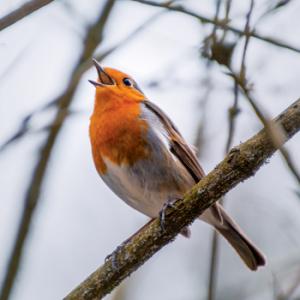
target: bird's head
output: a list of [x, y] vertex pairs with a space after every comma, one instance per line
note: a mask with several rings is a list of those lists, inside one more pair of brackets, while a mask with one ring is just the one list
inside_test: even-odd
[[96, 98], [103, 102], [111, 100], [122, 101], [141, 101], [145, 99], [145, 96], [135, 81], [132, 77], [122, 72], [115, 69], [109, 68], [102, 68], [98, 62], [94, 59], [93, 61], [97, 71], [98, 75], [98, 80], [96, 81], [90, 80], [88, 81], [96, 87]]

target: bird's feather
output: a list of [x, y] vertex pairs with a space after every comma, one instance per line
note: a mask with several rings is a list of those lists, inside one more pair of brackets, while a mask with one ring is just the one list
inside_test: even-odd
[[[145, 100], [144, 104], [160, 121], [163, 127], [168, 134], [168, 138], [170, 150], [184, 166], [188, 171], [193, 178], [196, 184], [201, 178], [205, 176], [205, 174], [199, 163], [197, 158], [192, 150], [182, 136], [177, 128], [171, 120], [159, 107], [149, 100]], [[211, 206], [211, 212], [215, 218], [217, 218], [219, 222], [222, 222], [222, 218], [219, 209], [217, 204]]]

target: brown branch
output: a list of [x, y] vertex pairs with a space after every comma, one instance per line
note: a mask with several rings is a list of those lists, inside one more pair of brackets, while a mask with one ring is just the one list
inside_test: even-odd
[[[230, 149], [232, 142], [235, 129], [235, 119], [239, 111], [238, 106], [238, 98], [239, 94], [238, 85], [236, 81], [235, 80], [233, 89], [234, 95], [234, 103], [232, 107], [230, 108], [229, 113], [229, 132], [227, 140], [225, 150], [225, 154], [226, 152], [227, 154]], [[245, 34], [245, 41], [242, 55], [240, 71], [239, 76], [241, 80], [246, 81], [246, 55], [249, 43], [250, 36], [249, 33], [251, 33], [250, 28], [250, 21], [251, 15], [253, 11], [254, 6], [254, 2], [255, 1], [251, 0], [250, 7], [246, 17], [246, 21], [244, 30]], [[226, 18], [228, 19], [228, 14]]]
[[[217, 20], [211, 19], [199, 14], [185, 8], [180, 5], [172, 5], [168, 2], [161, 3], [152, 1], [142, 0], [130, 0], [132, 1], [156, 7], [168, 9], [168, 10], [178, 12], [194, 17], [200, 21], [204, 24], [214, 24], [221, 28], [225, 30], [231, 31], [239, 36], [243, 36], [247, 35], [244, 31], [229, 25], [227, 20]], [[262, 41], [266, 42], [273, 45], [290, 50], [295, 52], [300, 53], [300, 49], [293, 46], [287, 44], [281, 41], [274, 38], [267, 37], [252, 31], [248, 35]]]
[[21, 261], [23, 250], [27, 235], [29, 231], [33, 215], [39, 199], [44, 178], [52, 150], [55, 144], [56, 139], [62, 127], [63, 122], [67, 115], [66, 110], [71, 104], [77, 87], [84, 69], [80, 66], [89, 58], [90, 58], [96, 48], [102, 40], [102, 35], [106, 22], [115, 2], [111, 0], [107, 0], [100, 15], [94, 24], [89, 27], [84, 42], [84, 47], [79, 58], [77, 65], [74, 69], [66, 90], [55, 100], [57, 104], [58, 109], [53, 121], [54, 126], [52, 126], [48, 133], [45, 143], [42, 145], [37, 163], [34, 169], [31, 181], [24, 199], [24, 206], [20, 222], [18, 226], [17, 232], [12, 251], [8, 261], [7, 267], [3, 283], [1, 287], [0, 300], [5, 300], [9, 299]]
[[[230, 21], [229, 16], [232, 4], [232, 0], [227, 0], [225, 6], [225, 14], [224, 21], [225, 23], [229, 23]], [[226, 37], [228, 31], [226, 30], [224, 30], [223, 33], [221, 40], [222, 44], [223, 43]]]
[[250, 5], [250, 7], [246, 17], [246, 21], [244, 30], [245, 34], [245, 41], [242, 56], [240, 72], [240, 78], [243, 80], [245, 80], [246, 76], [246, 56], [250, 38], [251, 37], [250, 34], [251, 33], [250, 28], [250, 21], [254, 6], [254, 0], [251, 0]]
[[[161, 230], [159, 219], [154, 219], [130, 239], [118, 252], [116, 256], [117, 269], [113, 268], [112, 263], [112, 258], [108, 259], [105, 263], [76, 288], [70, 294], [63, 299], [68, 300], [90, 300], [100, 299], [113, 290], [119, 283], [133, 272], [164, 246], [175, 239], [176, 235], [185, 227], [189, 225], [206, 209], [239, 183], [254, 175], [259, 168], [273, 155], [276, 149], [265, 128], [257, 134], [231, 151], [222, 162], [187, 193], [184, 198], [175, 202], [174, 207], [167, 209], [165, 221], [165, 231]], [[300, 130], [300, 99], [299, 99], [275, 119], [276, 126], [281, 127], [285, 134], [283, 142], [285, 142]]]
[[[203, 149], [205, 122], [206, 108], [213, 86], [210, 72], [212, 64], [212, 60], [207, 60], [206, 66], [206, 73], [205, 71], [206, 76], [202, 83], [205, 90], [199, 101], [201, 113], [200, 121], [197, 128], [196, 133], [196, 137], [194, 145], [196, 147], [198, 159], [201, 155], [201, 149]], [[217, 27], [218, 26], [214, 25], [212, 32], [205, 40], [205, 48], [211, 47], [212, 45], [217, 43]], [[219, 16], [221, 1], [219, 0], [216, 3], [215, 20], [218, 20]], [[209, 49], [204, 49], [202, 53], [207, 53]], [[209, 54], [205, 54], [206, 57], [209, 57]]]
[[[217, 272], [218, 260], [217, 262], [218, 256], [219, 242], [217, 232], [213, 230], [212, 234], [210, 262], [209, 266], [208, 275], [208, 283], [207, 296], [207, 300], [214, 300], [216, 291], [217, 281]], [[227, 31], [224, 29], [222, 39], [218, 43], [216, 33], [217, 26], [218, 25], [214, 24], [213, 31], [213, 36], [215, 37], [213, 46], [218, 45], [218, 44], [223, 46]], [[217, 22], [219, 19], [219, 14], [221, 1], [216, 1], [216, 11], [214, 20]], [[228, 22], [229, 19], [230, 1], [227, 1], [225, 18]], [[211, 56], [211, 60], [209, 62], [211, 63], [214, 57], [215, 56]], [[233, 126], [229, 129], [233, 130]], [[230, 58], [227, 62], [230, 63]], [[219, 51], [222, 53], [225, 51]], [[232, 126], [234, 123], [232, 121]], [[231, 132], [233, 135], [233, 131]]]
[[14, 24], [20, 20], [34, 12], [52, 2], [54, 1], [52, 0], [32, 0], [23, 4], [22, 6], [10, 13], [0, 19], [0, 31]]
[[206, 76], [200, 84], [201, 84], [201, 90], [204, 90], [202, 95], [200, 97], [199, 102], [198, 100], [200, 113], [199, 120], [200, 120], [198, 125], [196, 129], [196, 136], [195, 140], [193, 144], [196, 150], [197, 157], [200, 158], [203, 153], [203, 149], [205, 148], [205, 138], [207, 110], [207, 105], [209, 101], [211, 93], [213, 89], [214, 88], [213, 83], [211, 76], [211, 65], [209, 60], [206, 66], [206, 70], [205, 72]]
[[233, 90], [234, 98], [234, 102], [232, 106], [232, 107], [229, 108], [228, 114], [229, 124], [228, 135], [225, 147], [225, 154], [226, 152], [227, 154], [231, 147], [235, 131], [236, 118], [240, 110], [239, 111], [238, 101], [239, 99], [238, 86], [235, 81], [234, 83]]
[[[215, 292], [217, 284], [217, 273], [218, 263], [217, 263], [219, 251], [219, 237], [216, 231], [214, 229], [213, 234], [211, 252], [211, 254], [209, 284], [208, 300], [215, 300]], [[251, 0], [249, 10], [246, 16], [246, 20], [244, 29], [245, 35], [245, 41], [243, 50], [242, 54], [241, 65], [239, 75], [241, 81], [246, 82], [246, 55], [249, 43], [250, 35], [250, 21], [251, 17], [254, 7], [254, 0]], [[225, 151], [225, 155], [229, 152], [232, 142], [234, 134], [236, 117], [238, 112], [238, 101], [239, 91], [237, 82], [234, 82], [234, 102], [233, 106], [229, 109], [229, 130], [226, 145]], [[225, 198], [220, 200], [221, 204], [225, 205]]]

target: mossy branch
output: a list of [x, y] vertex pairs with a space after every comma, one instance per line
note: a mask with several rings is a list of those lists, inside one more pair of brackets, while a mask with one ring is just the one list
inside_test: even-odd
[[[177, 201], [173, 208], [168, 209], [166, 213], [165, 224], [165, 230], [162, 231], [158, 219], [154, 219], [137, 233], [130, 240], [118, 253], [116, 258], [118, 267], [117, 270], [112, 267], [112, 259], [108, 259], [105, 263], [76, 288], [70, 294], [63, 299], [68, 300], [90, 300], [100, 299], [113, 290], [119, 283], [133, 272], [164, 246], [175, 239], [176, 235], [186, 226], [190, 224], [206, 209], [239, 183], [254, 175], [259, 168], [270, 158], [277, 149], [268, 135], [268, 131], [264, 129], [247, 141], [232, 149], [222, 162], [187, 193], [183, 199]], [[300, 98], [274, 120], [279, 127], [285, 132], [285, 136], [281, 143], [283, 143], [290, 139], [296, 132], [300, 130]]]

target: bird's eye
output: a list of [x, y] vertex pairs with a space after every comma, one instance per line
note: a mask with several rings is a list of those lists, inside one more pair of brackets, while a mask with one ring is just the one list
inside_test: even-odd
[[133, 82], [128, 78], [124, 78], [123, 81], [123, 83], [127, 86], [133, 86]]

